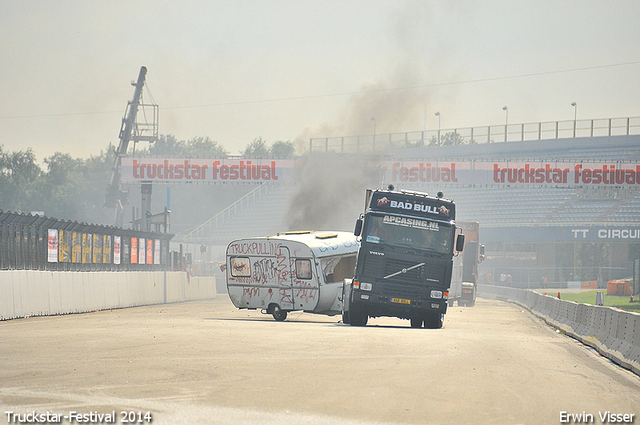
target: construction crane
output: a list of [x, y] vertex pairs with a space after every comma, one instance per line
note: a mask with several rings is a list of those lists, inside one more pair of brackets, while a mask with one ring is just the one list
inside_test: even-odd
[[[105, 208], [116, 208], [115, 219], [115, 224], [118, 228], [123, 226], [125, 209], [128, 202], [128, 191], [123, 191], [120, 184], [121, 178], [120, 169], [122, 157], [126, 155], [130, 142], [146, 141], [155, 142], [158, 137], [157, 129], [158, 105], [141, 103], [142, 95], [147, 69], [143, 66], [140, 70], [137, 82], [131, 82], [135, 87], [132, 100], [128, 104], [122, 122], [119, 137], [119, 145], [117, 149], [110, 184], [106, 187]], [[143, 217], [150, 214], [151, 182], [142, 184], [141, 191], [142, 191]], [[152, 123], [137, 123], [137, 115], [140, 108], [152, 108]]]

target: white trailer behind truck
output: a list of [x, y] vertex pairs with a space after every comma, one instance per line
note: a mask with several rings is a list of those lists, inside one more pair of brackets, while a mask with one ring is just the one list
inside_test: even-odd
[[272, 315], [276, 321], [284, 321], [291, 310], [330, 315], [340, 314], [342, 310], [342, 286], [345, 278], [352, 278], [354, 273], [358, 243], [355, 236], [349, 232], [309, 232], [284, 232], [274, 236], [251, 238], [235, 240], [228, 245], [226, 253], [226, 280], [229, 297], [233, 304], [239, 309], [260, 309], [263, 313]]
[[455, 223], [465, 236], [465, 241], [464, 250], [457, 255], [454, 259], [453, 269], [448, 301], [448, 305], [451, 306], [457, 301], [458, 306], [469, 306], [471, 307], [475, 305], [478, 280], [478, 264], [485, 259], [484, 250], [484, 245], [479, 243], [479, 222], [459, 222]]

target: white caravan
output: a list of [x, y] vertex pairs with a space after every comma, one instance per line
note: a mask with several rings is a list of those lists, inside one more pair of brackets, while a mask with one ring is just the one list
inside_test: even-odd
[[239, 309], [259, 309], [266, 314], [272, 314], [276, 321], [284, 321], [289, 311], [300, 311], [330, 315], [340, 314], [342, 310], [342, 288], [344, 279], [353, 277], [357, 252], [359, 245], [353, 233], [345, 232], [286, 232], [273, 236], [242, 239], [233, 241], [228, 245], [226, 253], [226, 280], [229, 297], [233, 304]]

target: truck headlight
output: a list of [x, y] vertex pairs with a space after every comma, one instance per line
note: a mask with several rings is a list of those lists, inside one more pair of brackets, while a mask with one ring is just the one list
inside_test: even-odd
[[360, 289], [364, 291], [371, 291], [372, 289], [372, 283], [365, 282], [361, 282], [360, 285]]
[[435, 299], [441, 299], [443, 296], [443, 292], [438, 290], [432, 290], [430, 296]]

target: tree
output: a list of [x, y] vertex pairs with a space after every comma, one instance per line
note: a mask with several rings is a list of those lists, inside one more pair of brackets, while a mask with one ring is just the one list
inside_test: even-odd
[[0, 145], [0, 209], [7, 211], [9, 210], [18, 212], [36, 210], [40, 204], [40, 200], [37, 192], [38, 188], [38, 179], [41, 174], [41, 169], [36, 163], [35, 155], [31, 148], [24, 151], [8, 152], [4, 152]]
[[243, 153], [243, 156], [248, 157], [268, 157], [270, 154], [269, 148], [266, 145], [266, 141], [262, 140], [262, 138], [256, 138], [252, 142], [248, 144]]
[[432, 136], [429, 145], [432, 146], [449, 146], [460, 145], [465, 143], [463, 137], [459, 133], [455, 132], [449, 132], [441, 135], [440, 139], [436, 136]]
[[295, 155], [295, 147], [293, 142], [289, 141], [286, 142], [282, 141], [275, 141], [271, 147], [270, 152], [271, 156], [276, 157], [291, 157]]
[[208, 137], [196, 137], [186, 142], [184, 151], [186, 156], [218, 157], [227, 157], [227, 151], [217, 142], [212, 140]]
[[212, 140], [208, 137], [196, 137], [187, 141], [181, 140], [177, 140], [175, 136], [171, 135], [161, 135], [157, 141], [149, 146], [147, 151], [149, 155], [156, 156], [185, 156], [208, 157], [226, 157], [228, 153], [218, 142]]
[[154, 156], [177, 155], [179, 156], [182, 155], [185, 148], [185, 141], [178, 141], [175, 136], [168, 134], [170, 135], [160, 135], [157, 141], [150, 145], [148, 149], [148, 153]]
[[43, 210], [47, 216], [68, 220], [87, 221], [97, 224], [111, 224], [113, 212], [103, 207], [104, 201], [105, 188], [111, 177], [111, 173], [115, 158], [115, 148], [112, 144], [105, 151], [101, 151], [100, 155], [91, 157], [85, 160], [72, 158], [69, 154], [57, 153], [50, 157], [45, 158], [44, 162], [47, 166], [47, 172], [43, 173], [39, 187], [41, 195], [39, 210]]

